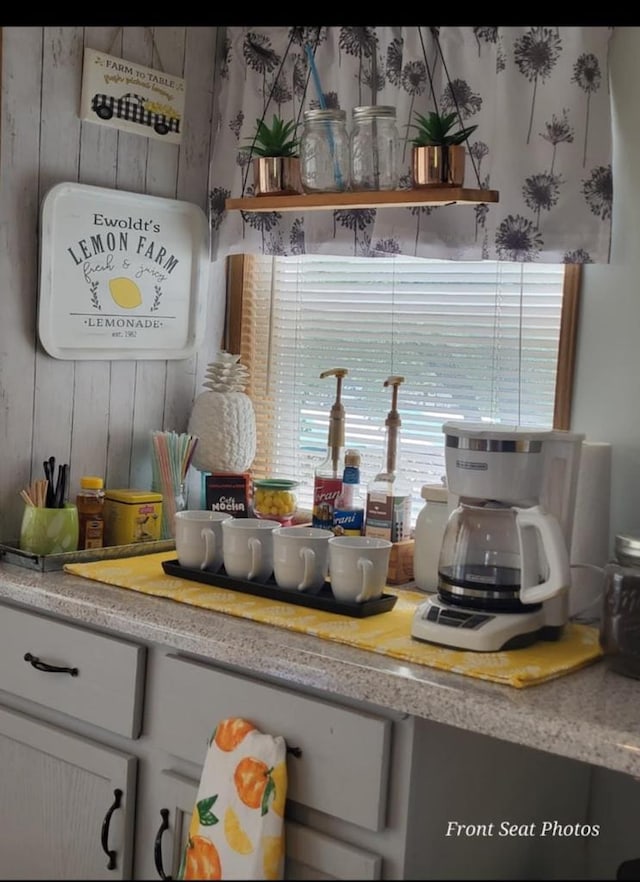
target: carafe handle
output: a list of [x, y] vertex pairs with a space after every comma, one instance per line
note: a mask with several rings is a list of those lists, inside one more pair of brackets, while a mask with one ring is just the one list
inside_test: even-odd
[[[534, 506], [526, 509], [515, 508], [521, 560], [521, 576], [520, 601], [525, 604], [544, 602], [570, 587], [570, 568], [567, 548], [561, 526], [556, 517], [539, 506]], [[540, 571], [537, 536], [547, 559], [549, 570], [548, 576], [544, 582], [539, 582]]]

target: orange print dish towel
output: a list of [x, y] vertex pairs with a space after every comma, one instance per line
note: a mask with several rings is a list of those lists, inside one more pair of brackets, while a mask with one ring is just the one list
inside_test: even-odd
[[186, 880], [282, 880], [284, 868], [284, 810], [287, 790], [286, 743], [282, 736], [273, 736], [262, 733], [250, 722], [242, 718], [232, 717], [221, 721], [214, 730], [209, 741], [187, 840], [182, 857], [179, 878]]

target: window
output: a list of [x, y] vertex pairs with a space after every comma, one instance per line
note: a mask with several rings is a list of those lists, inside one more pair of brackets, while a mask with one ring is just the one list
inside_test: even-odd
[[334, 367], [348, 368], [342, 398], [346, 413], [346, 446], [361, 450], [363, 483], [371, 480], [383, 466], [386, 434], [385, 419], [391, 405], [391, 391], [383, 382], [394, 374], [406, 378], [399, 388], [398, 407], [402, 422], [398, 464], [413, 486], [414, 516], [421, 506], [420, 489], [424, 483], [438, 483], [445, 472], [442, 424], [449, 420], [489, 421], [545, 428], [568, 428], [580, 266], [524, 263], [435, 261], [398, 256], [393, 258], [342, 258], [308, 254], [300, 257], [234, 256], [230, 261], [226, 348], [241, 353], [241, 361], [251, 369], [249, 392], [255, 404], [258, 429], [258, 449], [253, 471], [255, 476], [294, 477], [300, 480], [299, 505], [311, 507], [314, 468], [326, 452], [329, 412], [337, 391], [335, 378], [320, 379], [320, 373]]

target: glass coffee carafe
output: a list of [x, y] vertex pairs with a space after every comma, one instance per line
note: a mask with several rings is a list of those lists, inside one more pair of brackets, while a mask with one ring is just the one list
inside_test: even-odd
[[569, 565], [566, 547], [560, 526], [556, 518], [538, 506], [519, 508], [491, 500], [463, 500], [450, 515], [444, 533], [438, 568], [438, 593], [441, 599], [448, 603], [473, 609], [492, 610], [499, 612], [526, 612], [538, 609], [541, 603], [569, 585]]

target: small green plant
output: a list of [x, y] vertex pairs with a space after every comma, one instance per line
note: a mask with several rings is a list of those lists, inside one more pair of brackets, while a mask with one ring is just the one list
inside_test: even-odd
[[289, 157], [298, 155], [299, 138], [295, 137], [296, 126], [293, 121], [284, 121], [274, 113], [271, 125], [267, 124], [263, 119], [256, 119], [256, 129], [254, 137], [248, 138], [250, 151], [253, 155], [265, 157]]
[[414, 146], [445, 146], [462, 144], [476, 129], [477, 125], [460, 128], [456, 131], [451, 131], [458, 118], [458, 113], [444, 114], [432, 111], [425, 116], [415, 112], [414, 118], [417, 122], [410, 127], [417, 129], [418, 133], [412, 142]]

